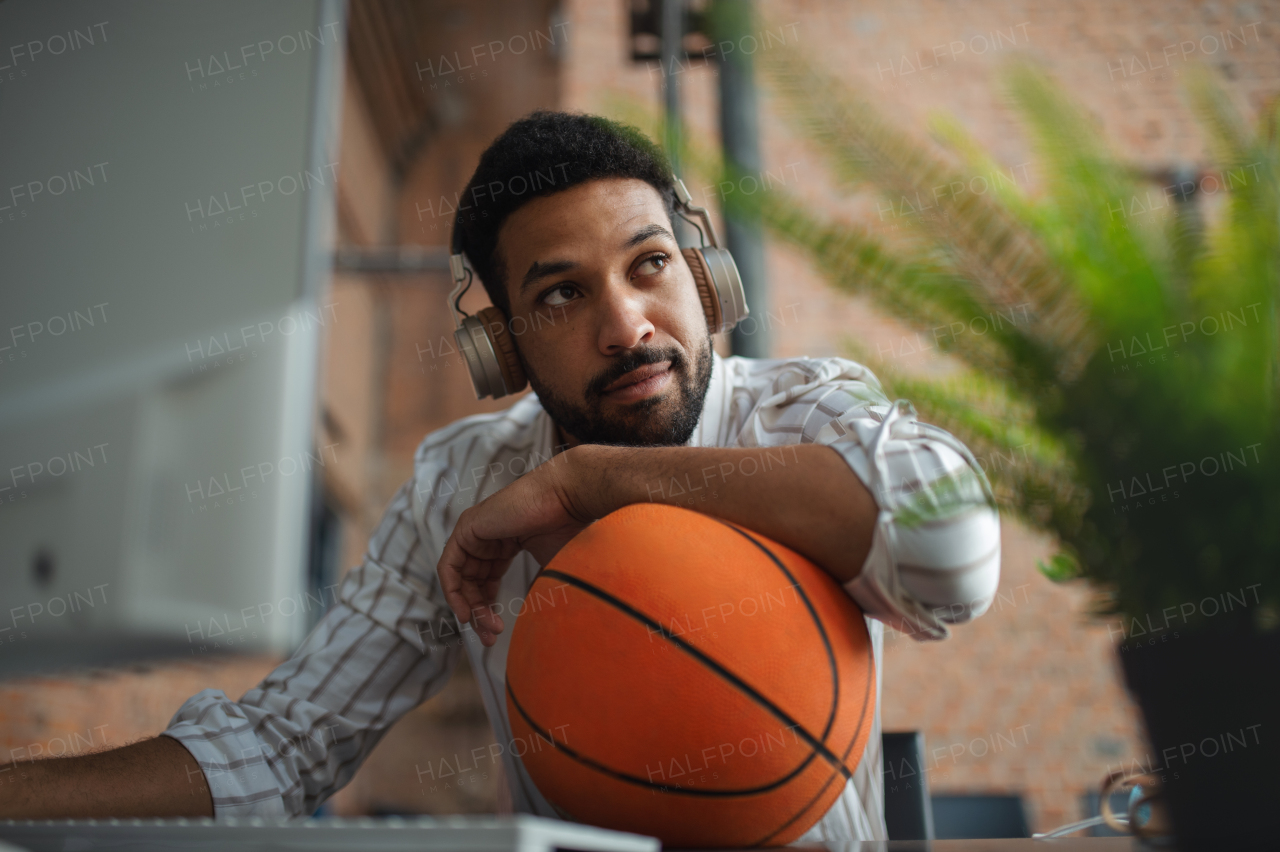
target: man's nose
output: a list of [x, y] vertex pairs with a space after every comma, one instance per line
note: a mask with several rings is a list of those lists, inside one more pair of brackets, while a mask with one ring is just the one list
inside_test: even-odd
[[603, 302], [599, 336], [599, 346], [602, 353], [611, 356], [625, 350], [634, 348], [647, 342], [655, 335], [655, 327], [648, 318], [648, 312], [652, 305], [648, 295], [629, 287], [617, 287], [607, 294]]

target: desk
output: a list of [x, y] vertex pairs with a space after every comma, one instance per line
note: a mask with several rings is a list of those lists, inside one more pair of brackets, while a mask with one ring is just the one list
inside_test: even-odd
[[330, 818], [291, 820], [241, 819], [213, 819], [0, 820], [0, 840], [31, 852], [160, 852], [283, 852], [556, 852], [563, 849], [584, 852], [659, 852], [657, 839], [523, 814], [512, 816], [459, 816], [403, 818]]
[[[1049, 840], [1035, 840], [1028, 838], [1004, 839], [964, 839], [921, 841], [870, 841], [818, 844], [795, 844], [785, 849], [806, 852], [1154, 852], [1158, 848], [1145, 846], [1128, 837], [1068, 837]], [[1161, 852], [1172, 852], [1171, 847], [1163, 847]]]
[[[574, 850], [581, 852], [660, 852], [656, 839], [526, 815], [510, 817], [471, 816], [404, 818], [333, 818], [286, 821], [255, 819], [117, 820], [0, 821], [0, 840], [31, 852], [211, 852], [234, 849], [238, 852], [531, 852]], [[1081, 838], [1045, 840], [1017, 839], [908, 841], [851, 841], [778, 847], [787, 852], [1140, 852], [1152, 849], [1127, 837]]]

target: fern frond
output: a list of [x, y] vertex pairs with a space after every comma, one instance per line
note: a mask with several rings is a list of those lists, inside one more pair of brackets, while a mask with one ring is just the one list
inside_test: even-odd
[[972, 298], [989, 310], [1008, 310], [1030, 305], [1030, 326], [1003, 340], [1013, 359], [1038, 373], [1041, 382], [1077, 375], [1093, 350], [1092, 332], [1069, 284], [1042, 250], [1037, 237], [992, 196], [970, 192], [936, 195], [933, 188], [965, 182], [953, 167], [889, 124], [871, 104], [789, 45], [759, 54], [760, 66], [778, 95], [777, 101], [803, 137], [813, 141], [841, 175], [872, 176], [886, 198], [936, 197], [939, 214], [910, 221], [973, 290]]

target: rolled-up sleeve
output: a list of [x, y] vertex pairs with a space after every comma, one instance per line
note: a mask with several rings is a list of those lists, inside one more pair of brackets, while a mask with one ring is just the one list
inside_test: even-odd
[[456, 620], [442, 601], [435, 572], [420, 539], [420, 525], [413, 519], [412, 480], [395, 495], [370, 543], [362, 565], [348, 572], [334, 604], [291, 658], [279, 666], [238, 701], [231, 701], [222, 691], [209, 689], [194, 695], [176, 712], [164, 734], [182, 742], [202, 768], [212, 796], [216, 817], [241, 816], [286, 817], [309, 815], [329, 796], [346, 784], [386, 731], [400, 717], [442, 688], [457, 664], [462, 648]]
[[783, 392], [761, 402], [757, 420], [760, 434], [779, 433], [789, 421], [800, 442], [824, 444], [839, 453], [872, 494], [878, 509], [871, 550], [859, 574], [844, 586], [865, 613], [921, 641], [948, 637], [948, 624], [967, 622], [985, 612], [994, 599], [1000, 576], [1000, 522], [990, 485], [972, 453], [957, 438], [941, 428], [918, 421], [914, 408], [905, 399], [890, 403], [870, 369], [849, 360], [832, 358], [805, 360]]

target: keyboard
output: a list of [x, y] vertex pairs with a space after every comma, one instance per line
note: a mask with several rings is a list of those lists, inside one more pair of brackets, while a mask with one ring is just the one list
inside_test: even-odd
[[655, 838], [529, 815], [480, 816], [323, 818], [274, 820], [260, 818], [220, 819], [0, 820], [0, 852], [9, 852], [14, 847], [32, 852], [92, 852], [102, 850], [137, 852], [210, 852], [228, 850], [239, 852], [466, 852], [554, 852], [558, 849], [585, 852], [658, 852], [661, 843]]

